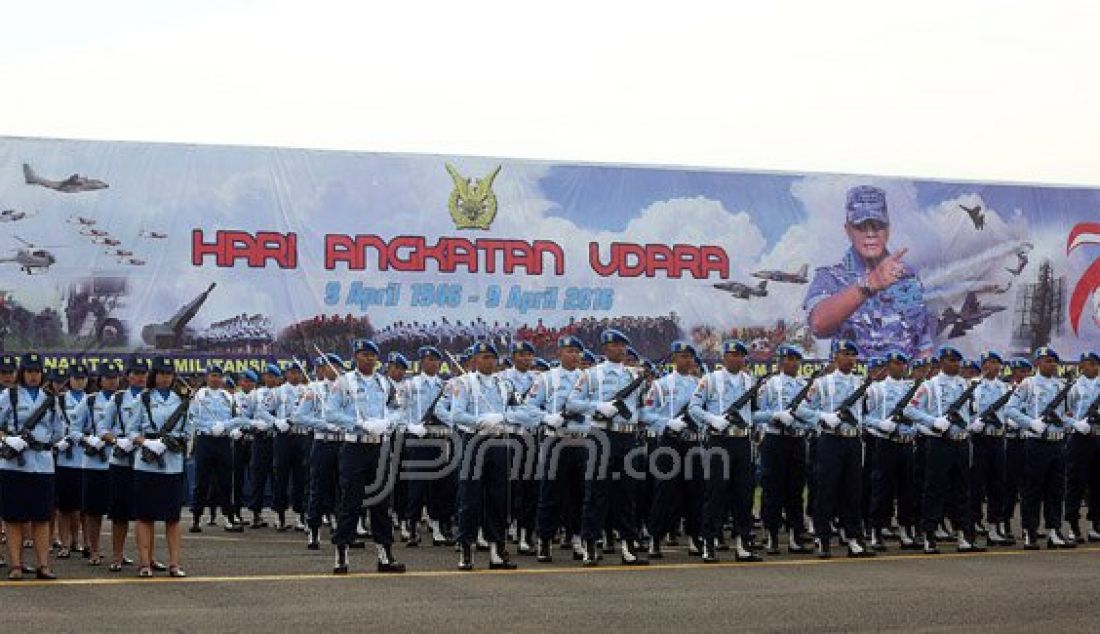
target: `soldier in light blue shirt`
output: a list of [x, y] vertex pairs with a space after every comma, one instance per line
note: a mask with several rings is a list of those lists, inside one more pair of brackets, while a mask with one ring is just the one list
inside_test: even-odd
[[[511, 490], [511, 513], [517, 524], [519, 541], [516, 552], [521, 555], [534, 555], [536, 542], [535, 531], [539, 486], [534, 468], [522, 468], [510, 482]], [[521, 406], [529, 396], [539, 373], [534, 370], [535, 348], [529, 341], [514, 341], [510, 347], [513, 366], [500, 372], [499, 376], [511, 385], [513, 399], [512, 406]], [[521, 418], [519, 426], [511, 432], [511, 437], [517, 442], [510, 458], [522, 465], [535, 465], [538, 450], [533, 434], [533, 429], [523, 426]]]
[[697, 355], [695, 348], [687, 341], [674, 341], [670, 350], [674, 371], [652, 382], [645, 399], [645, 404], [640, 413], [640, 419], [650, 434], [658, 440], [657, 447], [652, 454], [654, 473], [653, 497], [649, 508], [641, 510], [647, 514], [651, 541], [649, 552], [650, 558], [661, 558], [660, 542], [683, 516], [685, 533], [691, 541], [691, 554], [702, 553], [701, 520], [703, 490], [700, 459], [705, 423], [693, 419], [688, 409], [699, 382], [692, 373]]
[[1065, 492], [1065, 439], [1067, 431], [1074, 428], [1065, 411], [1066, 383], [1056, 375], [1060, 357], [1051, 347], [1041, 347], [1033, 353], [1038, 373], [1021, 381], [1005, 408], [1005, 416], [1017, 424], [1026, 443], [1024, 463], [1024, 484], [1021, 508], [1021, 515], [1024, 531], [1024, 548], [1030, 550], [1039, 549], [1037, 534], [1040, 510], [1042, 506], [1047, 533], [1048, 548], [1073, 548], [1077, 543], [1067, 540], [1061, 533]]
[[124, 556], [123, 550], [130, 522], [134, 519], [133, 468], [135, 447], [134, 440], [138, 437], [141, 415], [140, 395], [144, 392], [148, 377], [149, 364], [147, 360], [134, 358], [128, 364], [126, 370], [127, 387], [112, 394], [103, 417], [97, 423], [97, 431], [101, 439], [111, 447], [109, 472], [110, 488], [110, 501], [108, 515], [112, 522], [112, 561], [108, 569], [112, 572], [120, 572], [124, 564], [133, 563]]
[[109, 471], [111, 446], [102, 438], [100, 430], [106, 430], [111, 426], [106, 419], [108, 406], [119, 385], [120, 368], [113, 363], [104, 363], [99, 370], [99, 391], [86, 399], [85, 404], [88, 414], [85, 418], [84, 436], [81, 441], [83, 457], [82, 510], [84, 521], [84, 533], [90, 550], [89, 565], [98, 566], [102, 563], [100, 540], [103, 516], [110, 510], [110, 482]]
[[[41, 354], [29, 353], [22, 356], [15, 384], [0, 395], [0, 487], [4, 492], [0, 514], [6, 521], [10, 570], [8, 579], [17, 580], [22, 578], [22, 558], [24, 537], [32, 539], [35, 553], [37, 578], [47, 580], [57, 579], [48, 562], [50, 543], [50, 521], [54, 508], [55, 465], [52, 451], [54, 444], [62, 439], [63, 427], [56, 411], [55, 395], [45, 390], [43, 382], [43, 364]], [[31, 535], [24, 535], [24, 523], [30, 523]]]
[[339, 471], [338, 460], [344, 437], [340, 426], [326, 420], [325, 405], [335, 381], [344, 371], [342, 358], [333, 353], [315, 358], [314, 363], [317, 379], [308, 385], [293, 416], [296, 423], [313, 430], [313, 442], [310, 456], [309, 491], [306, 516], [307, 532], [307, 549], [316, 550], [320, 549], [319, 534], [324, 517], [333, 515], [336, 511]]
[[232, 487], [232, 441], [229, 434], [252, 421], [238, 417], [235, 399], [224, 387], [224, 377], [221, 367], [212, 364], [206, 370], [206, 385], [198, 389], [194, 394], [188, 414], [190, 424], [195, 433], [193, 458], [195, 465], [195, 480], [191, 504], [192, 518], [191, 533], [202, 533], [200, 522], [203, 509], [221, 509], [225, 519], [224, 528], [231, 532], [240, 532], [238, 526], [233, 522], [234, 512], [230, 502], [230, 494]]
[[68, 559], [73, 551], [83, 550], [77, 540], [81, 533], [81, 521], [80, 517], [84, 458], [80, 445], [90, 413], [87, 407], [85, 390], [88, 382], [88, 373], [86, 367], [77, 363], [70, 369], [58, 369], [57, 376], [67, 382], [67, 389], [59, 394], [57, 400], [57, 414], [63, 427], [62, 438], [55, 444], [56, 472], [57, 529], [61, 545], [57, 551], [57, 558]]
[[356, 537], [356, 529], [368, 485], [370, 489], [369, 508], [372, 537], [378, 552], [377, 568], [379, 572], [400, 573], [405, 571], [404, 564], [397, 562], [392, 553], [393, 529], [389, 509], [391, 486], [383, 459], [382, 448], [397, 425], [399, 413], [396, 407], [396, 390], [391, 382], [377, 371], [380, 350], [372, 340], [360, 339], [353, 343], [355, 369], [346, 373], [336, 381], [325, 404], [325, 420], [343, 429], [345, 435], [339, 458], [340, 504], [337, 528], [333, 535], [333, 542], [336, 546], [335, 574], [345, 574], [349, 571], [348, 550]]
[[995, 351], [986, 351], [979, 357], [981, 377], [971, 402], [971, 421], [967, 428], [971, 435], [972, 454], [970, 499], [972, 516], [980, 528], [984, 516], [987, 524], [985, 529], [989, 543], [995, 546], [1015, 543], [1001, 534], [1000, 529], [1006, 518], [1001, 515], [1004, 508], [1005, 465], [1005, 426], [1003, 410], [1012, 387], [999, 378], [1005, 360]]
[[805, 553], [810, 551], [806, 545], [803, 491], [806, 485], [806, 433], [813, 415], [804, 402], [797, 404], [792, 412], [792, 402], [803, 389], [807, 381], [798, 377], [803, 358], [802, 351], [785, 343], [777, 348], [779, 372], [768, 380], [760, 391], [758, 399], [759, 407], [753, 415], [754, 424], [764, 433], [760, 448], [762, 501], [761, 516], [767, 535], [767, 554], [780, 555], [779, 529], [785, 522], [788, 533], [788, 550], [792, 553]]
[[[1081, 374], [1068, 394], [1066, 403], [1073, 430], [1068, 442], [1067, 455], [1067, 478], [1065, 516], [1069, 529], [1065, 539], [1080, 543], [1100, 541], [1100, 415], [1098, 411], [1100, 407], [1100, 356], [1095, 352], [1089, 351], [1081, 354], [1078, 365]], [[1091, 525], [1087, 534], [1082, 532], [1080, 524], [1080, 508], [1087, 489], [1088, 493], [1088, 506]]]
[[904, 415], [915, 422], [925, 445], [925, 464], [922, 500], [922, 527], [925, 539], [924, 550], [925, 554], [938, 554], [936, 531], [945, 517], [945, 504], [953, 526], [958, 532], [957, 551], [962, 552], [978, 552], [986, 550], [977, 544], [969, 501], [970, 477], [970, 457], [969, 432], [965, 429], [969, 422], [962, 413], [969, 399], [960, 404], [971, 385], [959, 375], [963, 358], [956, 348], [946, 345], [937, 350], [941, 368], [939, 373], [923, 383], [908, 406], [904, 409]]
[[718, 561], [717, 542], [722, 533], [724, 521], [732, 512], [735, 560], [739, 562], [753, 562], [762, 559], [748, 548], [753, 524], [752, 507], [755, 484], [751, 452], [753, 389], [755, 382], [744, 368], [749, 352], [748, 346], [741, 340], [723, 342], [723, 367], [703, 376], [692, 396], [689, 414], [705, 431], [708, 466], [705, 470], [702, 533], [704, 541], [703, 562]]

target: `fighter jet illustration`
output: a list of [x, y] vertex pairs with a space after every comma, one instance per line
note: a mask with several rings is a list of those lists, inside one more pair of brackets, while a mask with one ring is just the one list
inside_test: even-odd
[[755, 287], [749, 285], [736, 282], [729, 282], [713, 284], [714, 288], [728, 292], [734, 297], [738, 299], [750, 299], [753, 297], [764, 297], [768, 294], [766, 288], [767, 280], [763, 280]]
[[937, 335], [942, 333], [948, 326], [952, 327], [947, 338], [958, 338], [994, 314], [1006, 310], [1006, 306], [988, 305], [981, 305], [975, 292], [968, 292], [960, 311], [956, 312], [953, 308], [949, 307], [943, 311], [938, 324]]
[[781, 282], [797, 284], [804, 284], [808, 283], [808, 264], [804, 264], [794, 273], [790, 273], [780, 270], [763, 270], [752, 273], [753, 277], [775, 282]]
[[86, 218], [82, 216], [77, 215], [71, 217], [67, 219], [67, 222], [71, 224], [76, 224], [88, 226], [95, 225], [97, 220], [89, 218]]
[[959, 207], [963, 210], [967, 212], [976, 229], [981, 231], [984, 227], [984, 212], [983, 214], [981, 205], [976, 205], [972, 209], [960, 204]]
[[104, 181], [73, 174], [64, 180], [58, 181], [46, 179], [37, 175], [28, 164], [24, 163], [23, 170], [26, 184], [37, 185], [65, 193], [73, 193], [105, 189], [110, 186]]
[[30, 216], [29, 212], [21, 211], [17, 211], [14, 209], [7, 209], [3, 210], [0, 210], [0, 222], [15, 222], [26, 218]]
[[103, 253], [106, 255], [122, 258], [130, 257], [134, 255], [132, 251], [120, 249], [115, 249], [113, 250], [107, 250]]
[[145, 263], [145, 261], [137, 258], [132, 257], [120, 258], [118, 263], [133, 266], [143, 266]]
[[98, 244], [108, 246], [121, 246], [121, 241], [117, 239], [105, 236], [99, 236], [92, 239], [93, 244]]
[[1029, 261], [1026, 250], [1017, 252], [1018, 262], [1017, 268], [1006, 267], [1006, 270], [1014, 276], [1019, 276], [1028, 263]]
[[141, 230], [139, 233], [139, 237], [149, 238], [154, 239], [165, 239], [169, 236], [167, 234], [155, 231], [147, 230]]
[[105, 237], [110, 235], [107, 231], [96, 229], [83, 229], [80, 231], [80, 235], [90, 237]]

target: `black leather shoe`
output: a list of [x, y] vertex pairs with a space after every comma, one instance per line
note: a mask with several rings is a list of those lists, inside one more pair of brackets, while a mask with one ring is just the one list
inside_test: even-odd
[[460, 561], [458, 565], [458, 569], [464, 571], [470, 571], [474, 569], [472, 553], [473, 553], [472, 545], [466, 542], [460, 542]]
[[827, 559], [831, 558], [831, 549], [830, 540], [826, 539], [817, 539], [815, 542], [815, 555], [821, 559]]

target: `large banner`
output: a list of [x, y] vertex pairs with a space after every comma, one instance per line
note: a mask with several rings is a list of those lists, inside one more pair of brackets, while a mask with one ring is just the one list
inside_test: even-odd
[[352, 337], [372, 336], [386, 349], [410, 353], [427, 342], [456, 352], [477, 339], [529, 340], [548, 355], [559, 335], [572, 332], [592, 344], [599, 330], [613, 325], [630, 335], [641, 355], [661, 360], [674, 338], [692, 339], [711, 360], [726, 337], [746, 340], [758, 360], [767, 358], [781, 342], [796, 342], [812, 356], [826, 356], [831, 337], [853, 337], [868, 356], [896, 349], [920, 355], [948, 340], [970, 355], [991, 348], [1012, 355], [1049, 343], [1067, 355], [1096, 347], [1100, 336], [1100, 190], [820, 174], [785, 174], [540, 162], [466, 157], [0, 138], [0, 350], [36, 350], [58, 358], [111, 359], [127, 354], [172, 354], [200, 370], [209, 360], [239, 359], [235, 367], [314, 353], [315, 348], [347, 353]]

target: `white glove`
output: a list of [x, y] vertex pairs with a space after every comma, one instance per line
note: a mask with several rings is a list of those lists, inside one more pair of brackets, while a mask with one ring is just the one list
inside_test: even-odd
[[419, 438], [423, 438], [427, 434], [427, 430], [424, 424], [417, 423], [406, 426], [406, 432], [411, 434]]
[[389, 429], [389, 422], [384, 419], [371, 418], [361, 421], [357, 424], [359, 428], [369, 434], [376, 435], [381, 435], [386, 433]]
[[820, 415], [820, 421], [831, 429], [836, 429], [841, 423], [840, 417], [836, 413], [830, 412]]
[[1088, 435], [1091, 431], [1091, 426], [1088, 421], [1088, 419], [1083, 419], [1074, 421], [1073, 426], [1076, 432]]
[[117, 438], [115, 442], [116, 447], [124, 452], [128, 452], [132, 451], [134, 447], [133, 443], [130, 439], [126, 438]]
[[17, 452], [22, 452], [28, 447], [27, 443], [21, 438], [17, 436], [8, 436], [4, 438], [4, 443]]
[[618, 409], [610, 402], [599, 402], [596, 406], [595, 411], [606, 417], [611, 418], [618, 414]]
[[542, 423], [552, 428], [556, 429], [561, 427], [565, 421], [564, 417], [559, 413], [545, 415], [542, 420]]
[[1029, 424], [1029, 429], [1036, 434], [1040, 435], [1044, 433], [1047, 427], [1046, 423], [1040, 418], [1034, 418]]
[[323, 426], [324, 431], [327, 433], [341, 433], [345, 430], [342, 427], [333, 423], [325, 423]]
[[68, 450], [71, 445], [67, 439], [62, 439], [55, 444], [55, 446], [59, 451], [63, 452]]
[[85, 444], [96, 450], [102, 449], [105, 444], [103, 440], [98, 437], [94, 436], [88, 436], [85, 440]]
[[945, 417], [937, 417], [932, 423], [932, 428], [936, 431], [941, 433], [946, 431], [950, 428], [951, 424], [949, 420]]
[[687, 426], [687, 424], [683, 417], [678, 417], [671, 419], [667, 424], [667, 428], [671, 430], [676, 433], [681, 433]]
[[289, 431], [290, 427], [289, 422], [285, 419], [275, 419], [274, 425], [277, 430], [282, 433]]
[[143, 443], [143, 448], [148, 450], [159, 456], [163, 454], [166, 450], [166, 446], [162, 441], [153, 439], [155, 440], [145, 440]]
[[229, 432], [229, 437], [233, 440], [240, 440], [243, 436], [243, 432], [239, 429], [234, 429]]
[[893, 433], [897, 428], [897, 423], [891, 419], [887, 419], [879, 422], [877, 426], [882, 431], [888, 434]]
[[774, 414], [771, 419], [785, 426], [789, 426], [795, 422], [793, 414], [788, 410], [784, 410]]
[[977, 419], [968, 424], [966, 428], [967, 431], [975, 434], [980, 433], [984, 430], [985, 424], [979, 419]]
[[478, 427], [487, 430], [496, 429], [500, 427], [504, 424], [504, 418], [502, 414], [496, 413], [488, 413], [482, 415], [477, 422]]
[[266, 431], [270, 428], [271, 424], [269, 422], [262, 420], [252, 420], [251, 426], [258, 431]]
[[215, 436], [222, 436], [225, 432], [225, 426], [223, 422], [219, 421], [213, 424], [210, 429], [211, 434]]
[[707, 413], [706, 418], [708, 425], [718, 432], [723, 432], [731, 425], [730, 421], [723, 416]]

